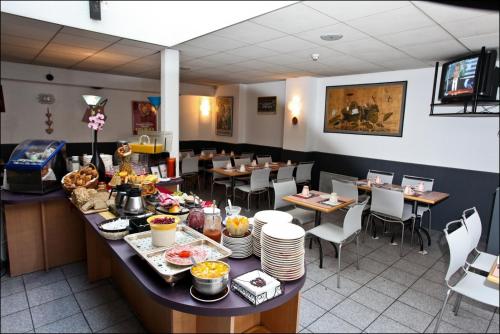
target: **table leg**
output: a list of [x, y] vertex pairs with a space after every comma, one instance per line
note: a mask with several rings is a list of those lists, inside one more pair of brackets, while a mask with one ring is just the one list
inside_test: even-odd
[[[419, 253], [423, 254], [421, 255], [426, 255], [427, 253], [428, 252], [424, 250], [424, 245], [422, 236], [420, 232], [421, 231], [423, 231], [425, 233], [428, 240], [428, 244], [430, 247], [431, 241], [430, 236], [428, 232], [422, 227], [419, 225], [420, 226], [415, 226], [415, 230], [419, 239], [420, 250]], [[418, 204], [417, 201], [414, 201], [413, 209], [413, 213], [415, 216], [415, 218], [416, 220]]]

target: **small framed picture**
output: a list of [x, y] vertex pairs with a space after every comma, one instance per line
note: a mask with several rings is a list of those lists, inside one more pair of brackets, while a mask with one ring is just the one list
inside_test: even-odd
[[151, 169], [151, 173], [157, 177], [159, 178], [161, 177], [160, 173], [159, 168], [158, 166], [151, 166], [150, 169]]
[[167, 178], [167, 168], [166, 164], [160, 164], [159, 167], [160, 174], [161, 178]]

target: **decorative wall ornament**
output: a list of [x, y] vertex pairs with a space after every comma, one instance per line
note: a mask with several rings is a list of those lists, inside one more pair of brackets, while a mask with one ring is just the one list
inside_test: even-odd
[[[53, 125], [52, 114], [50, 111], [49, 107], [47, 107], [45, 115], [47, 119], [46, 119], [45, 123], [48, 127], [44, 130], [47, 134], [51, 134], [54, 130], [52, 126]], [[39, 94], [37, 98], [39, 103], [41, 104], [45, 104], [50, 105], [54, 103], [55, 99], [54, 95], [50, 94]]]
[[223, 136], [232, 136], [233, 122], [233, 96], [217, 96], [216, 99], [217, 112], [216, 121], [216, 135]]
[[277, 109], [277, 97], [275, 96], [268, 96], [266, 97], [258, 97], [257, 109], [258, 113], [271, 114], [275, 114]]

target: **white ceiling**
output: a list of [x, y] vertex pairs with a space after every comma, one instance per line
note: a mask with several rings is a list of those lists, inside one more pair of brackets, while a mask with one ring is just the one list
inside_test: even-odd
[[[441, 61], [469, 52], [479, 50], [483, 45], [489, 48], [499, 48], [499, 12], [495, 12], [451, 6], [422, 1], [304, 1], [260, 16], [179, 44], [173, 47], [181, 51], [181, 81], [194, 83], [216, 85], [221, 84], [263, 82], [301, 76], [330, 76], [426, 67], [433, 66], [436, 61]], [[83, 70], [155, 78], [160, 78], [160, 64], [159, 51], [163, 46], [139, 42], [2, 13], [1, 18], [1, 59], [4, 60]], [[340, 33], [344, 36], [340, 41], [326, 42], [318, 37], [325, 33]], [[320, 53], [320, 59], [315, 62], [311, 60], [311, 53]]]

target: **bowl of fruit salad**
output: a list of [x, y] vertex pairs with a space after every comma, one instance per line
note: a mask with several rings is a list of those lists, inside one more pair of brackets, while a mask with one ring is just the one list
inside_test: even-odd
[[228, 286], [230, 268], [229, 264], [221, 261], [204, 261], [192, 266], [190, 270], [193, 280], [194, 288], [200, 293], [208, 295], [214, 295], [223, 291]]
[[231, 237], [241, 237], [245, 235], [245, 234], [249, 229], [249, 222], [248, 218], [244, 216], [237, 215], [235, 216], [230, 216], [226, 217], [225, 224], [226, 228], [228, 231]]
[[155, 246], [160, 247], [173, 245], [175, 242], [175, 238], [177, 226], [180, 220], [178, 217], [170, 215], [154, 215], [147, 218], [147, 222], [149, 223], [151, 230], [152, 240], [152, 244]]

